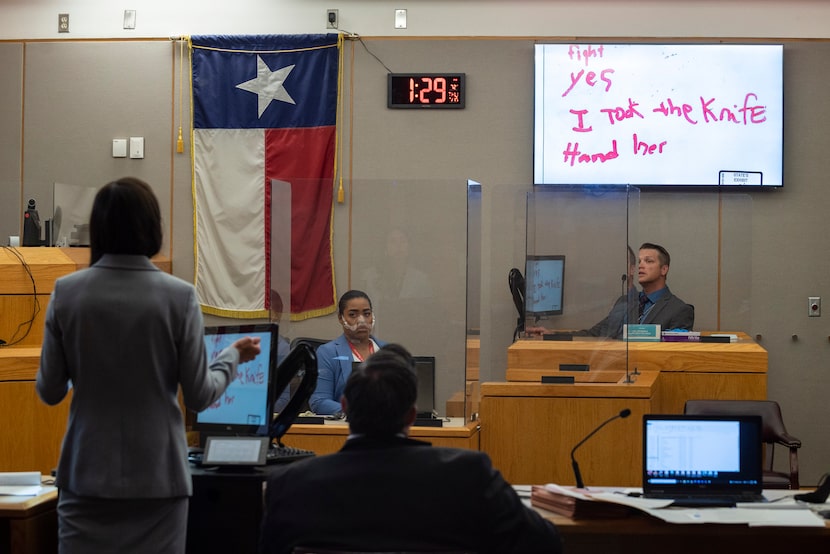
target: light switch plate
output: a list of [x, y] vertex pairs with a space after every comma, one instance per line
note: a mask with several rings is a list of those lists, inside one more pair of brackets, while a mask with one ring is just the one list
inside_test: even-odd
[[130, 158], [137, 159], [144, 158], [144, 137], [130, 137]]
[[123, 25], [123, 29], [128, 30], [134, 30], [136, 27], [136, 10], [124, 10]]
[[123, 138], [119, 139], [113, 139], [112, 144], [112, 157], [117, 158], [126, 158], [127, 154], [127, 139]]
[[395, 9], [395, 29], [407, 29], [407, 9]]

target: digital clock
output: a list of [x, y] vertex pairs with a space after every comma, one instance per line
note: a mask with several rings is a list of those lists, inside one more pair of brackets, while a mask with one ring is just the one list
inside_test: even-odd
[[387, 104], [388, 108], [451, 108], [460, 109], [465, 107], [465, 73], [416, 73], [389, 73], [388, 78], [388, 87]]

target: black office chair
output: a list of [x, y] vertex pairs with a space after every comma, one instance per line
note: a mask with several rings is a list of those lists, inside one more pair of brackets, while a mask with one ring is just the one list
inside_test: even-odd
[[[787, 432], [783, 420], [779, 404], [771, 400], [686, 400], [684, 413], [692, 415], [758, 415], [762, 417], [762, 439], [765, 444], [765, 465], [763, 475], [763, 487], [771, 489], [799, 489], [798, 450], [801, 446], [801, 441]], [[789, 472], [780, 472], [773, 469], [775, 444], [781, 445], [789, 449]]]
[[525, 329], [525, 304], [526, 286], [525, 279], [521, 272], [518, 268], [513, 268], [509, 271], [508, 280], [509, 288], [516, 308], [518, 312], [518, 316], [516, 325], [513, 336], [514, 343]]
[[322, 345], [329, 341], [329, 340], [313, 338], [309, 337], [296, 337], [290, 341], [290, 346], [291, 350], [300, 344], [306, 344], [312, 347], [316, 351], [317, 348]]
[[269, 433], [272, 440], [276, 440], [281, 447], [281, 440], [300, 413], [308, 409], [308, 400], [316, 386], [318, 373], [317, 366], [317, 360], [315, 350], [309, 345], [300, 343], [292, 349], [283, 361], [278, 365], [274, 388], [276, 397], [280, 396], [286, 388], [290, 388], [290, 396], [287, 404], [270, 424]]
[[[290, 348], [292, 351], [300, 345], [305, 345], [309, 347], [316, 353], [317, 348], [323, 344], [330, 342], [327, 340], [308, 337], [296, 337], [290, 341]], [[300, 380], [295, 378], [290, 384], [290, 393], [292, 397], [295, 394], [300, 383]], [[301, 405], [298, 413], [310, 411], [310, 407], [307, 398]]]

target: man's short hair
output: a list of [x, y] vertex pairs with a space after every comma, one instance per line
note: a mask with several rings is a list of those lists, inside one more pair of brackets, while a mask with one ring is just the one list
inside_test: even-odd
[[663, 247], [657, 244], [651, 243], [646, 242], [641, 245], [639, 249], [650, 249], [658, 251], [658, 256], [660, 261], [660, 265], [670, 266], [670, 256], [667, 250]]
[[391, 344], [383, 347], [354, 369], [348, 379], [343, 394], [346, 400], [346, 411], [351, 433], [375, 436], [386, 436], [401, 433], [408, 422], [408, 417], [417, 399], [417, 378], [414, 368], [414, 362], [406, 349], [399, 345]]

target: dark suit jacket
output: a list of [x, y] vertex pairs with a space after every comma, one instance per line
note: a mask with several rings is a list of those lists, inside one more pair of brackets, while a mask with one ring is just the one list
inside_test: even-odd
[[[645, 324], [657, 324], [661, 325], [661, 330], [679, 329], [692, 330], [694, 323], [694, 308], [679, 298], [673, 295], [667, 286], [666, 291], [649, 311], [642, 323]], [[631, 321], [637, 321], [636, 317]]]
[[[578, 331], [573, 334], [580, 336], [609, 337], [612, 338], [622, 338], [623, 334], [623, 325], [626, 323], [637, 323], [638, 297], [638, 292], [635, 288], [631, 288], [627, 294], [619, 296], [606, 317], [589, 329]], [[630, 316], [626, 317], [626, 308]]]
[[399, 437], [381, 439], [353, 438], [337, 453], [290, 464], [269, 479], [260, 545], [261, 554], [290, 553], [296, 545], [347, 549], [414, 550], [443, 549], [505, 554], [542, 552], [552, 554], [561, 553], [561, 542], [556, 528], [522, 503], [513, 489], [493, 467], [487, 455], [477, 451], [432, 447], [428, 443]]

